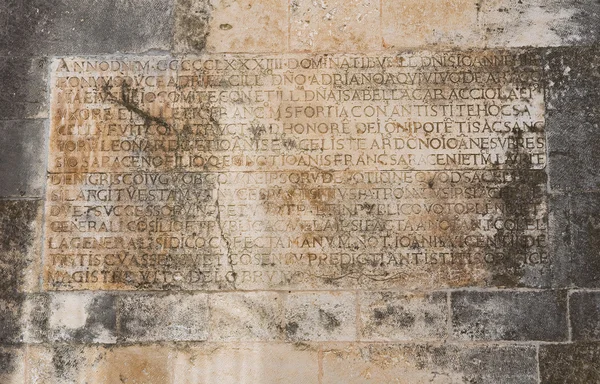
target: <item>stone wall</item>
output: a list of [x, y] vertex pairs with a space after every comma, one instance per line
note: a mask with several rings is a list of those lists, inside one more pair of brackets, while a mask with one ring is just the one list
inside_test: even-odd
[[[0, 382], [5, 383], [372, 383], [588, 383], [600, 381], [600, 239], [600, 186], [598, 125], [600, 120], [600, 2], [593, 0], [372, 0], [207, 1], [185, 0], [9, 0], [0, 5], [0, 278]], [[547, 264], [533, 272], [518, 265], [508, 272], [493, 271], [478, 280], [466, 272], [457, 279], [392, 284], [315, 283], [311, 285], [187, 287], [50, 286], [46, 275], [48, 224], [47, 172], [52, 170], [50, 144], [52, 76], [58, 58], [91, 57], [161, 57], [261, 54], [269, 55], [360, 54], [393, 55], [415, 51], [455, 52], [489, 49], [517, 50], [536, 57], [542, 88], [547, 158], [542, 185], [547, 236]]]

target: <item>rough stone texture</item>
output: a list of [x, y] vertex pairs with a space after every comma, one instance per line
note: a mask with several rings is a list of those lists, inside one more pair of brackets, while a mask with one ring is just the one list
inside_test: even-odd
[[562, 291], [535, 291], [531, 292], [499, 291], [486, 292], [476, 291], [459, 291], [451, 293], [453, 337], [463, 340], [504, 340], [523, 341], [530, 340], [553, 341], [567, 341], [566, 293]]
[[600, 340], [600, 292], [580, 292], [572, 292], [569, 298], [569, 310], [572, 334], [572, 340], [577, 341], [589, 341]]
[[0, 36], [0, 55], [19, 56], [60, 55], [89, 53], [94, 54], [122, 52], [142, 52], [154, 49], [168, 50], [170, 46], [172, 24], [171, 20], [172, 0], [112, 0], [99, 2], [94, 0], [31, 0], [27, 1], [11, 0], [0, 5], [0, 23], [3, 27]]
[[60, 342], [69, 341], [88, 343], [116, 343], [116, 319], [115, 296], [106, 294], [76, 293], [58, 293], [51, 296], [50, 306], [49, 327], [51, 340]]
[[548, 240], [551, 245], [548, 250], [550, 255], [549, 258], [554, 261], [550, 266], [546, 282], [545, 287], [569, 287], [571, 284], [573, 270], [571, 248], [572, 227], [570, 221], [570, 197], [567, 195], [550, 195], [548, 204], [549, 208], [548, 217]]
[[25, 360], [26, 348], [24, 347], [10, 346], [0, 346], [0, 382], [8, 384], [24, 384], [24, 379], [27, 375], [27, 370], [25, 366]]
[[330, 51], [337, 52], [344, 51], [349, 52], [370, 51], [381, 45], [381, 34], [379, 22], [380, 14], [380, 2], [375, 0], [331, 0], [325, 1], [303, 0], [290, 0], [290, 49], [304, 51]]
[[600, 185], [600, 171], [597, 166], [600, 159], [600, 142], [597, 138], [599, 129], [600, 105], [597, 91], [600, 86], [600, 45], [589, 47], [565, 47], [549, 49], [546, 54], [545, 74], [546, 78], [546, 101], [547, 107], [546, 124], [549, 158], [549, 177], [551, 190], [573, 191], [590, 190], [597, 190]]
[[356, 339], [356, 296], [351, 293], [292, 293], [288, 295], [285, 304], [285, 331], [288, 339], [294, 341], [308, 340], [313, 341], [350, 341]]
[[206, 294], [199, 293], [195, 294], [138, 294], [118, 297], [117, 309], [119, 341], [130, 342], [175, 341], [199, 341], [207, 339], [207, 331], [208, 315], [207, 311], [208, 303]]
[[444, 339], [447, 333], [447, 295], [443, 291], [429, 294], [409, 294], [394, 292], [360, 292], [359, 298], [361, 329], [359, 339], [364, 340], [390, 341], [399, 340], [411, 340]]
[[172, 383], [207, 384], [219, 384], [256, 383], [277, 384], [281, 383], [292, 384], [318, 383], [318, 351], [309, 345], [299, 344], [280, 344], [276, 343], [260, 344], [233, 344], [208, 344], [179, 349], [174, 362]]
[[3, 149], [0, 153], [0, 172], [3, 176], [0, 185], [0, 197], [41, 197], [45, 181], [46, 161], [46, 127], [43, 120], [24, 120], [0, 121], [0, 145]]
[[47, 342], [49, 339], [50, 296], [46, 294], [28, 294], [23, 304], [21, 321], [22, 325], [22, 341], [28, 343], [38, 343]]
[[570, 229], [572, 245], [566, 259], [568, 262], [568, 272], [570, 285], [581, 287], [600, 287], [600, 222], [598, 218], [600, 214], [600, 194], [596, 193], [572, 195], [571, 208]]
[[546, 345], [540, 345], [539, 357], [540, 373], [541, 383], [548, 384], [568, 383], [571, 384], [584, 384], [600, 382], [600, 365], [598, 362], [600, 358], [600, 344], [596, 343], [576, 343], [572, 344]]
[[42, 207], [41, 201], [36, 200], [0, 200], [0, 297], [8, 298], [17, 292], [35, 291], [39, 289], [40, 257], [40, 250]]
[[48, 108], [47, 97], [48, 93], [43, 91], [47, 88], [48, 58], [44, 57], [30, 59], [24, 58], [0, 57], [0, 119], [48, 118]]
[[600, 35], [600, 4], [596, 1], [568, 0], [532, 0], [528, 1], [516, 0], [485, 0], [479, 2], [479, 22], [484, 28], [487, 46], [553, 46], [575, 44], [587, 44], [597, 42]]
[[24, 383], [28, 384], [39, 383], [65, 384], [78, 383], [85, 383], [87, 374], [84, 367], [88, 366], [86, 356], [87, 349], [83, 346], [68, 344], [42, 345], [29, 345], [27, 348], [27, 353], [25, 357], [25, 363], [27, 368]]
[[384, 48], [392, 48], [413, 47], [433, 45], [452, 46], [483, 46], [483, 39], [481, 28], [477, 25], [478, 17], [478, 0], [405, 0], [401, 1], [389, 0], [383, 0], [381, 19], [383, 34], [383, 42]]
[[497, 383], [532, 384], [538, 383], [535, 347], [525, 346], [480, 346], [474, 347], [447, 345], [411, 345], [377, 344], [361, 346], [352, 345], [335, 349], [325, 348], [323, 362], [323, 384], [386, 383], [400, 383], [404, 384], [421, 383], [486, 383], [493, 384]]
[[259, 341], [280, 340], [283, 336], [283, 305], [281, 295], [275, 292], [249, 292], [247, 293], [233, 293], [213, 294], [209, 296], [210, 316], [210, 339], [217, 341]]

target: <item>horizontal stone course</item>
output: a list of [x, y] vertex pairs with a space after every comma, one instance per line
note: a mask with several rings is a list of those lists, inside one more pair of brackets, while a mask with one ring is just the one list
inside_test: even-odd
[[91, 53], [142, 52], [154, 49], [168, 50], [170, 46], [172, 24], [171, 20], [172, 0], [158, 0], [144, 1], [136, 0], [99, 2], [92, 0], [77, 1], [73, 0], [34, 0], [32, 1], [13, 1], [3, 2], [0, 6], [0, 23], [3, 27], [3, 33], [0, 37], [0, 55], [19, 56], [27, 57], [34, 55], [62, 55]]

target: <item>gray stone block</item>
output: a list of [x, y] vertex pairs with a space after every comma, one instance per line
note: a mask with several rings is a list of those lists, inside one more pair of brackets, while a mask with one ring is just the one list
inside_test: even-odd
[[41, 197], [43, 193], [46, 164], [46, 157], [45, 124], [43, 120], [19, 120], [15, 121], [0, 121], [0, 173], [2, 181], [0, 185], [0, 197]]
[[571, 294], [569, 302], [570, 310], [570, 317], [573, 340], [586, 341], [600, 340], [600, 292], [575, 292]]
[[359, 296], [360, 316], [362, 324], [360, 338], [364, 340], [407, 340], [442, 339], [446, 337], [447, 321], [447, 301], [445, 292], [435, 292], [428, 294], [412, 294], [396, 292], [361, 292]]
[[598, 65], [600, 58], [600, 46], [580, 47], [556, 48], [548, 50], [545, 56], [546, 98], [546, 124], [549, 159], [549, 178], [551, 190], [571, 190], [569, 191], [596, 189], [600, 188], [600, 169], [598, 165], [600, 158], [600, 95], [597, 91], [600, 87], [600, 71]]
[[34, 58], [35, 59], [23, 58], [0, 57], [0, 119], [48, 118], [47, 83], [48, 59], [44, 57]]
[[566, 293], [559, 291], [533, 291], [529, 292], [507, 291], [459, 291], [451, 293], [453, 337], [462, 340], [501, 340], [524, 341], [538, 340], [543, 341], [562, 341], [567, 339], [566, 302]]
[[526, 384], [538, 384], [536, 353], [535, 346], [463, 346], [449, 344], [439, 345], [397, 345], [384, 343], [382, 344], [356, 344], [335, 348], [325, 347], [323, 355], [323, 384], [342, 383], [346, 384], [371, 383], [431, 383]]
[[570, 278], [572, 285], [580, 287], [600, 287], [600, 194], [594, 193], [589, 194], [575, 195], [572, 196], [571, 210], [571, 225], [572, 247], [568, 258]]
[[570, 197], [567, 195], [551, 195], [548, 199], [548, 247], [549, 259], [552, 261], [545, 272], [547, 286], [556, 287], [567, 287], [572, 285], [571, 266], [570, 254], [571, 238], [570, 209]]
[[172, 24], [171, 20], [172, 0], [109, 0], [105, 1], [85, 0], [81, 1], [71, 0], [46, 0], [12, 1], [0, 3], [0, 21], [3, 31], [0, 35], [0, 55], [23, 56], [85, 54], [102, 54], [120, 52], [136, 53], [154, 49], [168, 50], [170, 46]]
[[540, 375], [540, 383], [545, 384], [565, 383], [574, 384], [587, 384], [600, 382], [600, 343], [573, 343], [575, 344], [540, 345], [539, 357]]
[[120, 296], [118, 300], [119, 341], [128, 342], [177, 341], [202, 341], [207, 339], [208, 333], [208, 302], [206, 294], [134, 294], [136, 295]]

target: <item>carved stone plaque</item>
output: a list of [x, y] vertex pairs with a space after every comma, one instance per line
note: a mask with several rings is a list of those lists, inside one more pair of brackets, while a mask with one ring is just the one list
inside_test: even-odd
[[44, 284], [47, 289], [243, 289], [426, 288], [535, 285], [550, 267], [546, 243], [546, 150], [543, 95], [538, 57], [533, 52], [499, 50], [358, 55], [218, 55], [191, 57], [144, 56], [60, 58], [52, 62], [50, 148], [45, 217]]

